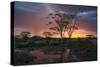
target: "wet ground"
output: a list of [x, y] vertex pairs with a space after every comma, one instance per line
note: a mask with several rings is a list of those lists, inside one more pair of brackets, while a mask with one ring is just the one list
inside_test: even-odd
[[[54, 51], [52, 51], [50, 52], [50, 51], [47, 53], [44, 52], [42, 49], [35, 49], [35, 50], [31, 50], [31, 51], [25, 51], [25, 50], [15, 50], [16, 52], [26, 52], [33, 56], [33, 57], [36, 57], [36, 59], [32, 62], [33, 64], [55, 63], [55, 62], [60, 62], [60, 61], [63, 61], [64, 62], [64, 61], [70, 61], [73, 60], [73, 61], [76, 61], [79, 60], [75, 55], [71, 54], [71, 50], [70, 49], [67, 49], [65, 50], [66, 51], [61, 53], [61, 51], [56, 51], [57, 52], [56, 54], [54, 54]], [[59, 53], [57, 54], [57, 53]], [[27, 58], [28, 59], [28, 58]]]

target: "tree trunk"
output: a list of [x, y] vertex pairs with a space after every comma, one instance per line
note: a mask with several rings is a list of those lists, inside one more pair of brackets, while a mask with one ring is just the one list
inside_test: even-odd
[[62, 39], [63, 37], [63, 33], [61, 31], [60, 35]]
[[69, 34], [68, 35], [69, 40], [70, 39], [72, 35], [72, 33], [71, 33]]

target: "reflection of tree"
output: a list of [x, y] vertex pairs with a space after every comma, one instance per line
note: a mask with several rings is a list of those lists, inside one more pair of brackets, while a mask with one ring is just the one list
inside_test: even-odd
[[27, 40], [29, 38], [30, 34], [30, 32], [21, 32], [20, 35], [23, 40]]

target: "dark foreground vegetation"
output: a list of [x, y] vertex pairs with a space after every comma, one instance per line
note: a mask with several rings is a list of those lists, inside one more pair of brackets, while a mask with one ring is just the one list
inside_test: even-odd
[[15, 38], [14, 51], [14, 64], [17, 65], [37, 64], [52, 63], [66, 62], [70, 62], [85, 61], [90, 61], [97, 60], [97, 39], [95, 38], [73, 38], [69, 39], [65, 38], [62, 39], [58, 38], [47, 38], [49, 39], [38, 37], [32, 37], [34, 38], [30, 38], [26, 40]]

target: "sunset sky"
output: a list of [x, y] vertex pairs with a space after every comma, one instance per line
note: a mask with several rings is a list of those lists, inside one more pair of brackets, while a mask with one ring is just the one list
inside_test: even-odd
[[[48, 26], [46, 24], [48, 23], [48, 19], [47, 18], [48, 14], [53, 12], [56, 11], [64, 11], [62, 12], [77, 14], [78, 18], [77, 21], [79, 24], [79, 29], [74, 32], [72, 36], [74, 38], [81, 37], [85, 37], [87, 35], [92, 35], [96, 36], [97, 32], [97, 8], [94, 6], [82, 6], [68, 5], [60, 4], [62, 5], [54, 4], [39, 3], [23, 2], [15, 2], [14, 10], [15, 8], [14, 17], [14, 34], [17, 35], [21, 32], [26, 31], [31, 32], [31, 35], [35, 36], [33, 35], [43, 36], [42, 33], [46, 31], [49, 31]], [[65, 37], [68, 37], [67, 34], [68, 33], [65, 33]], [[54, 37], [59, 37], [59, 35], [54, 35]]]

